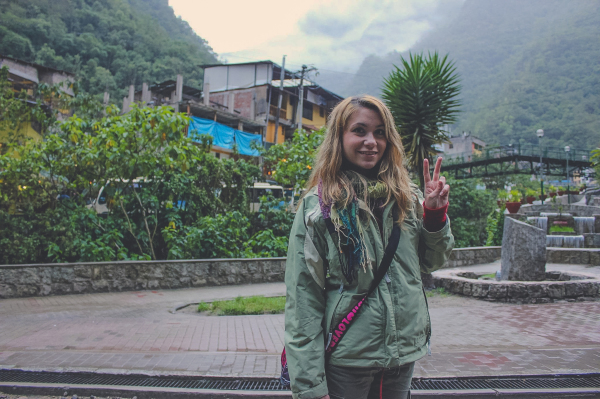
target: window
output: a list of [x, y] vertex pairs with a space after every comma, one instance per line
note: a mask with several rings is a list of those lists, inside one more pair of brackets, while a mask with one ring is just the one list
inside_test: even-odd
[[306, 101], [303, 105], [303, 118], [313, 121], [313, 104], [311, 103], [306, 103]]
[[451, 142], [449, 145], [449, 149], [453, 149], [453, 145]]
[[319, 106], [319, 115], [320, 117], [324, 117], [325, 111], [324, 113], [324, 108], [323, 106]]

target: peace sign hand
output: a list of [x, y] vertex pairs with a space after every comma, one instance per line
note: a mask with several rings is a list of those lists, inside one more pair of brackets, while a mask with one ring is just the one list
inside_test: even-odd
[[432, 181], [429, 170], [429, 163], [428, 159], [424, 159], [423, 166], [424, 183], [425, 207], [432, 209], [437, 209], [443, 207], [448, 203], [448, 199], [450, 187], [446, 184], [446, 180], [444, 176], [440, 177], [440, 173], [442, 158], [438, 156], [434, 170], [433, 179]]

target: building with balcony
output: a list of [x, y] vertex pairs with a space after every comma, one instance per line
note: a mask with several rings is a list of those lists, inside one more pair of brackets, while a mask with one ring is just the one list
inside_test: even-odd
[[[296, 129], [301, 117], [303, 129], [309, 131], [319, 129], [326, 124], [327, 117], [331, 110], [343, 97], [329, 91], [316, 84], [305, 76], [302, 82], [303, 90], [303, 107], [299, 112], [300, 75], [287, 70], [283, 70], [284, 82], [281, 90], [282, 67], [271, 61], [255, 62], [234, 64], [204, 65], [204, 85], [203, 96], [205, 104], [225, 110], [262, 125], [262, 134], [266, 145], [283, 142], [286, 138], [290, 138]], [[281, 107], [278, 111], [279, 94], [282, 94]], [[278, 118], [279, 125], [275, 133]]]

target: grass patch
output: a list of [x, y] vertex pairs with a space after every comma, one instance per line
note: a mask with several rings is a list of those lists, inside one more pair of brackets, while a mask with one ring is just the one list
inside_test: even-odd
[[209, 312], [218, 315], [250, 315], [273, 314], [283, 313], [285, 306], [285, 297], [273, 297], [253, 296], [251, 297], [238, 297], [233, 300], [221, 301], [215, 301], [211, 303], [200, 302], [198, 306], [198, 312]]
[[452, 294], [447, 291], [443, 288], [439, 287], [434, 289], [426, 291], [426, 296], [427, 298], [436, 297], [448, 297], [452, 295]]
[[556, 225], [554, 225], [550, 227], [550, 231], [551, 233], [554, 232], [575, 232], [575, 231], [572, 227], [566, 226]]
[[491, 273], [489, 274], [485, 274], [479, 277], [494, 279], [496, 278], [496, 273]]

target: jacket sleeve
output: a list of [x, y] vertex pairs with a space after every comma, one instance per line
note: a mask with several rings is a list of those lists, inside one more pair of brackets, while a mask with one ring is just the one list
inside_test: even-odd
[[311, 207], [306, 204], [308, 198], [304, 198], [296, 214], [290, 236], [285, 272], [286, 294], [285, 319], [285, 347], [293, 397], [301, 399], [320, 398], [328, 393], [325, 375], [325, 361], [323, 323], [326, 303], [324, 286], [325, 278], [324, 252], [325, 241], [322, 230], [317, 229], [314, 222], [320, 214], [318, 203]]
[[[454, 246], [454, 239], [450, 227], [450, 220], [447, 216], [446, 223], [441, 230], [434, 232], [428, 232], [421, 222], [419, 246], [420, 268], [422, 273], [430, 273], [442, 267], [447, 261], [451, 253]], [[413, 192], [416, 198], [416, 203], [417, 213], [422, 218], [423, 209], [422, 204], [424, 199], [421, 191], [415, 186], [413, 186]]]

